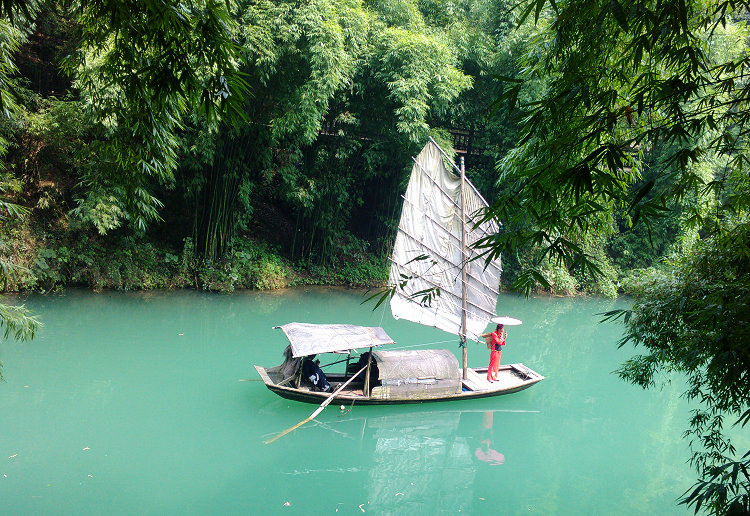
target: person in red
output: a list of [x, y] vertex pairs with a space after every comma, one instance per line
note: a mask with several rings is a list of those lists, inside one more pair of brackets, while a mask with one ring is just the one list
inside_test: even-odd
[[498, 324], [495, 331], [490, 336], [489, 346], [491, 351], [490, 357], [490, 361], [487, 372], [487, 380], [491, 382], [497, 381], [497, 375], [500, 363], [502, 348], [505, 344], [505, 339], [507, 336], [507, 332], [504, 332], [504, 324]]

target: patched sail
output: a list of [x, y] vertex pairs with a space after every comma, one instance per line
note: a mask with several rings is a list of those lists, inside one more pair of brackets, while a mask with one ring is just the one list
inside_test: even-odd
[[477, 339], [495, 314], [501, 268], [500, 258], [487, 264], [471, 246], [480, 238], [497, 233], [498, 225], [493, 221], [487, 221], [475, 228], [473, 219], [487, 203], [472, 185], [466, 179], [464, 191], [465, 234], [466, 250], [462, 253], [461, 238], [460, 179], [447, 169], [440, 148], [431, 139], [415, 160], [406, 193], [391, 263], [389, 284], [396, 287], [390, 303], [393, 316], [441, 329], [456, 335], [461, 334], [462, 302], [462, 266], [467, 269], [467, 338]]

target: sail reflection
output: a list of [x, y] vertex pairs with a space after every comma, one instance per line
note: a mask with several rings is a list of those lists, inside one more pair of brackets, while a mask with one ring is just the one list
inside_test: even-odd
[[326, 430], [336, 429], [342, 446], [348, 443], [359, 448], [361, 456], [358, 464], [368, 465], [361, 470], [369, 508], [381, 514], [418, 514], [443, 513], [446, 509], [472, 512], [472, 507], [482, 499], [486, 478], [482, 468], [502, 465], [507, 461], [505, 456], [499, 449], [503, 445], [495, 439], [495, 435], [502, 435], [501, 426], [514, 425], [507, 420], [519, 418], [515, 413], [537, 411], [498, 410], [430, 410], [399, 413], [375, 417], [343, 415], [338, 421], [325, 423]]
[[[373, 462], [369, 482], [369, 501], [375, 504], [379, 512], [409, 514], [429, 514], [444, 506], [470, 506], [472, 492], [464, 487], [474, 484], [475, 477], [470, 446], [466, 438], [459, 431], [461, 412], [437, 412], [439, 413], [405, 414], [367, 419], [367, 427], [371, 430], [374, 443]], [[435, 486], [442, 486], [438, 492]]]

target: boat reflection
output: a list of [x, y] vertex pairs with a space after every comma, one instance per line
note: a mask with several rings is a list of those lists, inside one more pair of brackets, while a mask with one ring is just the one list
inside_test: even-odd
[[495, 438], [528, 420], [527, 414], [537, 411], [513, 410], [419, 410], [379, 416], [354, 416], [365, 411], [355, 409], [353, 413], [341, 412], [338, 419], [329, 419], [323, 423], [317, 423], [317, 431], [323, 431], [330, 437], [334, 436], [338, 446], [348, 449], [349, 464], [340, 463], [335, 466], [351, 472], [354, 467], [358, 473], [369, 510], [375, 510], [381, 514], [423, 514], [461, 511], [471, 513], [475, 505], [484, 499], [486, 474], [493, 475], [491, 471], [484, 473], [484, 467], [503, 465], [506, 461], [505, 455], [499, 451], [503, 445]]

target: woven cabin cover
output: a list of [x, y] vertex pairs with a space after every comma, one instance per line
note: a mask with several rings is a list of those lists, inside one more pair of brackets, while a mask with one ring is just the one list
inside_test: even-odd
[[367, 327], [345, 324], [322, 324], [300, 323], [293, 322], [280, 327], [287, 337], [291, 345], [294, 358], [316, 354], [380, 346], [395, 343], [381, 327]]
[[433, 378], [437, 380], [450, 379], [458, 380], [460, 373], [457, 358], [448, 350], [421, 350], [373, 351], [372, 355], [377, 361], [380, 380], [384, 382], [396, 382], [400, 380], [406, 380], [424, 378]]
[[[467, 251], [464, 257], [461, 251], [460, 180], [446, 168], [440, 149], [431, 140], [416, 157], [406, 194], [392, 257], [389, 285], [397, 287], [390, 303], [393, 316], [441, 329], [456, 335], [460, 334], [462, 306], [462, 293], [461, 266], [465, 263], [467, 267], [467, 338], [477, 339], [495, 314], [501, 268], [500, 257], [487, 263], [471, 247], [478, 239], [498, 232], [498, 223], [488, 220], [475, 227], [473, 217], [479, 215], [486, 202], [467, 179], [463, 195], [465, 206]], [[440, 288], [440, 296], [435, 298], [425, 307], [420, 292], [435, 288]]]

